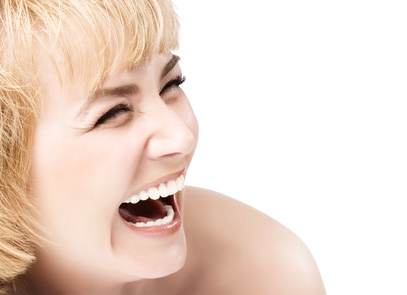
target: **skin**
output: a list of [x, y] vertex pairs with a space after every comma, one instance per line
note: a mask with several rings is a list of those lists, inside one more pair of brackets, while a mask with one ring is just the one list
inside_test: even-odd
[[[318, 268], [310, 252], [303, 242], [293, 233], [281, 224], [261, 212], [233, 199], [213, 191], [188, 186], [186, 190], [185, 223], [189, 253], [186, 264], [182, 271], [164, 279], [164, 285], [179, 278], [184, 281], [179, 290], [172, 294], [240, 294], [244, 295], [259, 294], [273, 294], [286, 295], [290, 294], [313, 295], [326, 294]], [[164, 288], [156, 293], [150, 294], [165, 294]]]
[[[324, 294], [324, 288], [316, 265], [309, 251], [294, 234], [267, 216], [239, 202], [211, 191], [189, 187], [176, 195], [184, 224], [175, 233], [154, 238], [129, 230], [118, 212], [119, 205], [133, 194], [158, 180], [181, 172], [185, 175], [196, 147], [198, 136], [198, 125], [188, 100], [181, 88], [176, 85], [162, 90], [167, 83], [182, 74], [178, 63], [163, 75], [163, 70], [174, 60], [171, 52], [160, 56], [142, 68], [113, 72], [101, 86], [108, 89], [131, 84], [134, 92], [117, 95], [102, 96], [89, 102], [89, 95], [78, 92], [77, 88], [63, 89], [57, 80], [49, 79], [44, 90], [43, 108], [35, 130], [31, 186], [34, 201], [39, 213], [37, 217], [46, 230], [49, 242], [36, 253], [37, 261], [24, 278], [30, 294], [233, 294]], [[118, 104], [129, 105], [131, 110], [123, 111], [99, 125], [101, 116]]]

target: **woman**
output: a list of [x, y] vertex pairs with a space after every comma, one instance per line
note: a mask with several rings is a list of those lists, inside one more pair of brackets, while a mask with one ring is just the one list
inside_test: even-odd
[[288, 230], [262, 213], [217, 193], [197, 188], [185, 187], [184, 182], [198, 139], [198, 125], [186, 96], [180, 87], [184, 80], [178, 61], [179, 57], [170, 52], [178, 46], [178, 23], [170, 2], [165, 0], [53, 1], [3, 0], [1, 6], [1, 172], [1, 239], [0, 243], [1, 279], [4, 291], [12, 294], [324, 294], [324, 289], [314, 260], [302, 242]]

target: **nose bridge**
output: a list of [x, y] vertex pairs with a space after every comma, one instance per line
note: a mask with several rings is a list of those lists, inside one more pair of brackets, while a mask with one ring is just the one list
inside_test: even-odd
[[192, 128], [187, 120], [189, 119], [176, 112], [163, 102], [161, 101], [152, 105], [150, 112], [151, 127], [152, 127], [149, 139], [147, 145], [147, 150], [148, 156], [152, 159], [157, 159], [165, 157], [171, 157], [184, 156], [192, 152], [195, 147], [196, 141], [194, 133], [190, 128]]

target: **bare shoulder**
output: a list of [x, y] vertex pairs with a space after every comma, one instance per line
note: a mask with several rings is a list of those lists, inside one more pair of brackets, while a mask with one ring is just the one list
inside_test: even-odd
[[299, 238], [284, 226], [261, 212], [233, 199], [212, 191], [188, 186], [186, 190], [185, 207], [185, 228], [190, 252], [186, 267], [190, 273], [194, 274], [200, 279], [194, 287], [194, 294], [238, 294], [309, 294], [316, 295], [325, 293], [319, 270], [309, 250]]

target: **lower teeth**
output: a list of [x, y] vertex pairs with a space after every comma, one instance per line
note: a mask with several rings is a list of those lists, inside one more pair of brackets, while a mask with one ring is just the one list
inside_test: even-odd
[[127, 222], [130, 224], [137, 227], [148, 227], [164, 225], [170, 223], [173, 219], [175, 215], [174, 211], [171, 205], [165, 205], [165, 207], [167, 214], [164, 218], [155, 220], [156, 221], [148, 221], [147, 223], [141, 222], [131, 223], [133, 222]]

